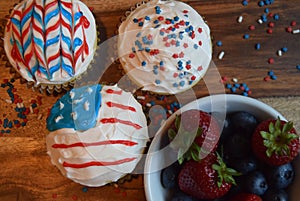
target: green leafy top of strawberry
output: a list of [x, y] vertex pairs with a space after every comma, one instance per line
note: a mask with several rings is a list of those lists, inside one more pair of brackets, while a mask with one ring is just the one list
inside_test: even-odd
[[201, 148], [198, 144], [194, 142], [194, 139], [202, 133], [202, 129], [203, 128], [199, 127], [190, 131], [184, 129], [184, 126], [181, 126], [181, 121], [179, 116], [176, 116], [175, 123], [175, 128], [177, 132], [173, 129], [171, 127], [168, 131], [168, 136], [170, 140], [171, 141], [172, 141], [171, 145], [173, 149], [177, 149], [178, 151], [177, 157], [179, 164], [182, 164], [186, 159], [187, 161], [192, 159], [196, 161], [200, 160], [199, 156], [200, 154]]
[[290, 132], [293, 128], [293, 122], [288, 122], [281, 126], [281, 122], [279, 118], [278, 118], [275, 123], [271, 122], [270, 121], [269, 128], [269, 132], [264, 131], [260, 131], [260, 133], [263, 139], [264, 139], [263, 143], [266, 148], [267, 146], [266, 155], [269, 157], [271, 157], [273, 153], [277, 154], [278, 155], [290, 155], [290, 150], [288, 145], [289, 145], [291, 141], [298, 138], [299, 137], [297, 134]]
[[219, 188], [220, 188], [223, 183], [224, 182], [236, 185], [236, 183], [233, 177], [234, 176], [238, 176], [242, 175], [242, 174], [231, 168], [227, 167], [227, 166], [223, 161], [221, 156], [217, 153], [217, 158], [216, 162], [218, 163], [213, 164], [212, 167], [216, 172], [217, 170], [218, 178], [217, 184]]

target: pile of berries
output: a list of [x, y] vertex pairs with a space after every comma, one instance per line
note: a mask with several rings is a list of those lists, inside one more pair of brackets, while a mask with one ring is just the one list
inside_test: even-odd
[[[168, 131], [167, 137], [178, 154], [178, 160], [170, 166], [162, 170], [161, 175], [161, 181], [164, 188], [170, 189], [173, 193], [171, 201], [202, 201], [206, 200], [223, 201], [285, 201], [289, 200], [288, 196], [287, 189], [293, 181], [295, 174], [293, 162], [299, 151], [299, 137], [297, 134], [292, 122], [288, 122], [278, 119], [266, 120], [259, 122], [257, 118], [249, 112], [243, 111], [236, 112], [226, 115], [226, 119], [221, 123], [218, 117], [218, 113], [208, 113], [198, 110], [188, 110], [177, 117]], [[223, 125], [222, 133], [219, 125]]]

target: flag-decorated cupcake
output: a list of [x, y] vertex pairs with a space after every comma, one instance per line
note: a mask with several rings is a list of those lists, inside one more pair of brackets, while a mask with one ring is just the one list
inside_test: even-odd
[[116, 86], [109, 86], [94, 84], [72, 89], [59, 99], [53, 106], [47, 120], [47, 127], [50, 133], [46, 138], [48, 154], [51, 158], [52, 163], [60, 170], [63, 175], [72, 180], [83, 185], [92, 186], [100, 186], [117, 181], [124, 176], [133, 172], [143, 155], [144, 150], [149, 139], [148, 134], [147, 122], [141, 106], [135, 99], [132, 94], [123, 90]]
[[119, 27], [118, 53], [120, 62], [128, 76], [143, 90], [154, 92], [160, 94], [176, 94], [187, 90], [193, 87], [205, 74], [211, 61], [212, 55], [212, 46], [210, 34], [210, 29], [199, 13], [190, 6], [182, 2], [172, 0], [168, 1], [154, 0], [139, 6], [129, 14]]
[[93, 58], [97, 43], [97, 35], [95, 19], [89, 8], [85, 4], [78, 0], [24, 0], [15, 6], [11, 13], [6, 26], [4, 36], [4, 47], [9, 61], [14, 69], [31, 85], [37, 88], [46, 89], [51, 92], [54, 90], [58, 91], [62, 88], [70, 86], [75, 79], [86, 71]]

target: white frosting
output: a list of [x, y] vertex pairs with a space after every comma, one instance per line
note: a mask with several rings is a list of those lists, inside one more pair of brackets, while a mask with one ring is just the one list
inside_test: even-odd
[[[50, 155], [52, 163], [59, 168], [63, 175], [74, 181], [86, 186], [101, 186], [111, 182], [116, 181], [124, 175], [132, 172], [141, 158], [148, 139], [147, 121], [140, 105], [134, 98], [131, 93], [127, 93], [116, 86], [103, 86], [101, 92], [101, 106], [99, 110], [95, 127], [89, 129], [85, 131], [77, 131], [71, 128], [64, 128], [53, 131], [46, 138], [48, 153]], [[110, 144], [94, 146], [63, 148], [55, 148], [55, 144], [63, 144], [68, 145], [76, 143], [91, 143], [106, 142], [115, 140], [130, 141], [136, 143], [134, 146], [126, 146], [123, 144]], [[64, 167], [64, 163], [78, 164], [87, 163], [92, 161], [105, 162], [111, 162], [118, 161], [130, 158], [130, 161], [116, 165], [98, 166], [93, 166], [81, 168]], [[131, 122], [140, 126], [138, 129], [131, 125], [120, 123], [104, 123], [100, 120], [114, 118], [124, 121]], [[110, 102], [120, 104], [127, 107], [133, 107], [135, 111], [114, 106], [109, 106]], [[122, 91], [122, 94], [107, 93], [108, 88], [117, 91]]]
[[[120, 25], [119, 30], [118, 52], [120, 61], [128, 76], [139, 86], [144, 90], [165, 94], [175, 94], [189, 89], [203, 77], [208, 67], [212, 57], [212, 50], [210, 34], [210, 29], [199, 14], [187, 4], [180, 2], [179, 1], [151, 1], [140, 6], [130, 14], [124, 22]], [[159, 51], [155, 53], [155, 49]]]
[[7, 57], [14, 68], [28, 81], [33, 81], [36, 85], [43, 84], [64, 84], [86, 71], [89, 64], [92, 60], [96, 46], [97, 37], [95, 20], [90, 10], [85, 4], [78, 0], [63, 0], [59, 1], [55, 0], [26, 0], [18, 4], [13, 10], [6, 27], [4, 45]]

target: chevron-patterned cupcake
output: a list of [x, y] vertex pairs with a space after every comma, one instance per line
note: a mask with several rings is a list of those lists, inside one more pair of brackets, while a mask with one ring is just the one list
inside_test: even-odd
[[59, 87], [68, 85], [80, 75], [86, 71], [93, 58], [97, 42], [97, 35], [95, 19], [89, 8], [79, 0], [25, 0], [15, 6], [11, 14], [6, 27], [4, 45], [7, 56], [11, 64], [20, 75], [29, 82], [34, 84], [35, 87]]

